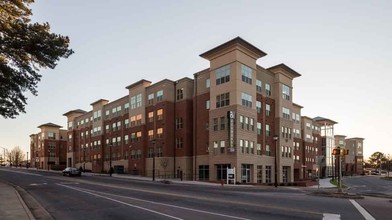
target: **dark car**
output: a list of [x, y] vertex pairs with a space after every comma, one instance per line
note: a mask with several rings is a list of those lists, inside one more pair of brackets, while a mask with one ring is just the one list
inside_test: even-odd
[[62, 171], [63, 176], [67, 175], [70, 176], [81, 176], [81, 171], [79, 169], [71, 167], [68, 167]]

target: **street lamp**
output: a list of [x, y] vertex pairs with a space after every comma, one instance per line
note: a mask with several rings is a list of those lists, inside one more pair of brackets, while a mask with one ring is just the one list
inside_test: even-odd
[[48, 151], [48, 157], [47, 168], [49, 172], [49, 170], [50, 156], [50, 148]]
[[28, 170], [29, 166], [29, 153], [27, 150], [27, 158], [26, 167]]
[[111, 178], [112, 174], [112, 160], [111, 156], [112, 152], [111, 154], [112, 143], [110, 143], [109, 146], [109, 174]]
[[275, 185], [274, 183], [276, 189], [278, 186], [278, 160], [277, 162], [278, 154], [278, 149], [277, 142], [279, 138], [276, 134], [273, 138], [275, 143]]
[[83, 172], [85, 172], [85, 152], [86, 150], [84, 146], [83, 151]]

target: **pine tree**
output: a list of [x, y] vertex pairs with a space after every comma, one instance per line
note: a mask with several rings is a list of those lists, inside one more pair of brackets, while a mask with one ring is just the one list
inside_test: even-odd
[[50, 27], [49, 23], [31, 23], [30, 17], [33, 13], [28, 7], [35, 0], [1, 0], [0, 3], [0, 115], [6, 118], [14, 118], [21, 113], [25, 113], [25, 106], [28, 100], [24, 94], [28, 89], [33, 95], [37, 95], [37, 84], [41, 78], [39, 70], [43, 68], [55, 68], [60, 58], [67, 58], [74, 52], [69, 48], [69, 37], [63, 36], [50, 32]]

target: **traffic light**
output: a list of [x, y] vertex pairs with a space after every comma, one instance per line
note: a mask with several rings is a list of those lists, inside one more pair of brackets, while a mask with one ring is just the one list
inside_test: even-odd
[[334, 148], [332, 152], [332, 155], [340, 155], [340, 149], [336, 148]]
[[341, 155], [344, 156], [349, 154], [349, 150], [347, 149], [342, 149], [341, 151]]

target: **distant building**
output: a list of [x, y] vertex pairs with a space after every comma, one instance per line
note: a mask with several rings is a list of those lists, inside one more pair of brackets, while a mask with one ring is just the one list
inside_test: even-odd
[[321, 128], [321, 135], [322, 141], [321, 145], [322, 153], [323, 158], [321, 162], [321, 177], [327, 177], [336, 176], [334, 172], [334, 165], [335, 167], [334, 159], [332, 156], [332, 150], [334, 146], [334, 125], [338, 123], [334, 121], [326, 118], [321, 117], [317, 117], [313, 119], [320, 124]]
[[67, 130], [60, 129], [61, 126], [51, 123], [47, 123], [39, 126], [40, 132], [35, 134], [30, 135], [30, 166], [40, 169], [60, 169], [66, 166], [66, 153], [67, 141], [66, 137], [67, 133]]
[[350, 138], [346, 139], [346, 147], [349, 151], [349, 155], [347, 155], [345, 159], [346, 161], [346, 166], [347, 174], [359, 175], [364, 173], [364, 169], [363, 148], [363, 144], [364, 138], [356, 137], [354, 138]]

